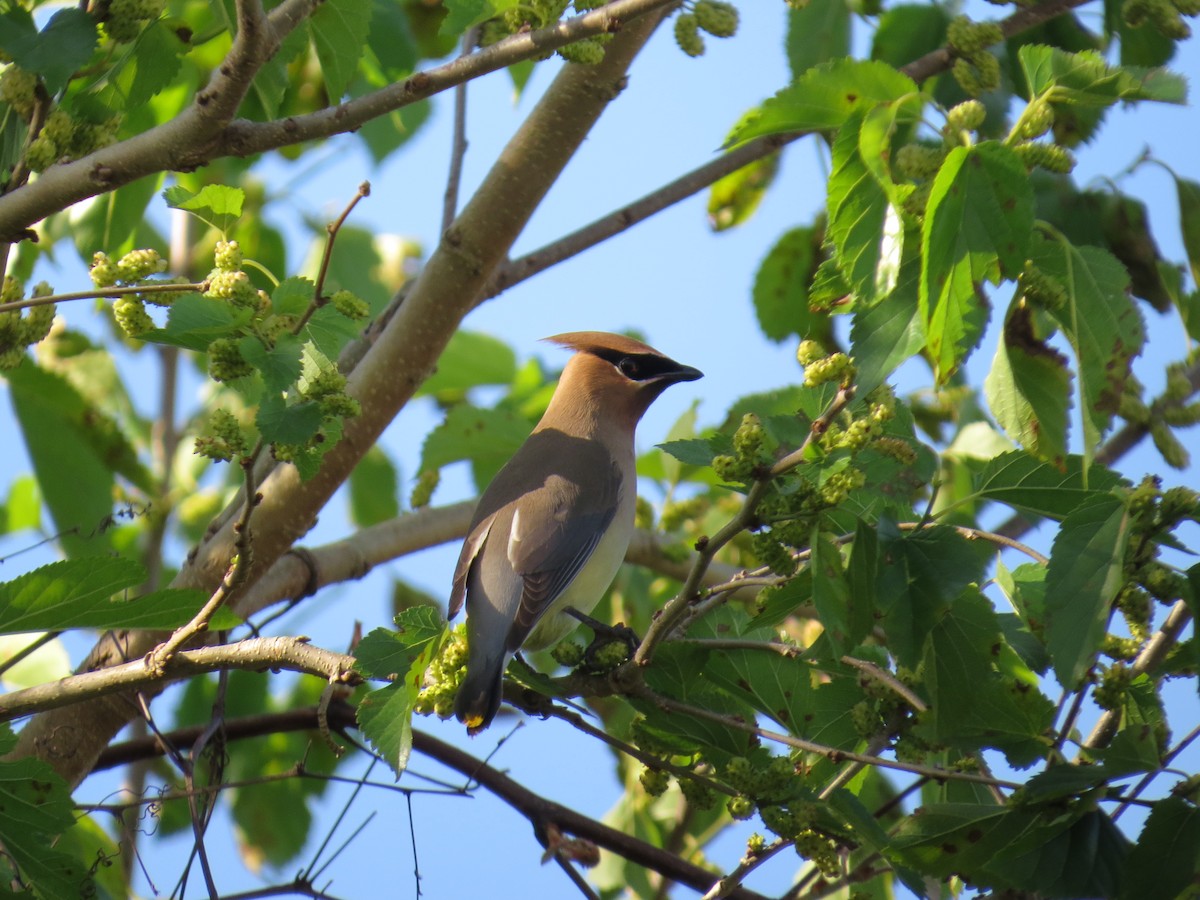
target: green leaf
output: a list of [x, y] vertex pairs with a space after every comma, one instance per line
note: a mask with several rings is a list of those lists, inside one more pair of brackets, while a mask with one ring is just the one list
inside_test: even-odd
[[1042, 735], [1052, 724], [1055, 706], [1033, 686], [1002, 676], [997, 667], [1003, 645], [998, 619], [990, 602], [974, 587], [968, 588], [947, 610], [929, 634], [924, 653], [924, 680], [931, 702], [931, 709], [921, 717], [922, 725], [931, 729], [933, 740], [970, 752], [985, 746], [1001, 748], [1013, 766], [1025, 766], [1042, 757], [1049, 747]]
[[365, 695], [358, 705], [357, 718], [363, 734], [376, 750], [399, 775], [405, 770], [411, 750], [412, 736], [411, 724], [412, 706], [420, 690], [426, 669], [440, 648], [447, 631], [439, 611], [429, 606], [418, 606], [402, 611], [396, 618], [397, 632], [377, 628], [362, 639], [356, 650], [356, 667], [367, 677], [392, 679], [390, 686]]
[[1200, 873], [1200, 808], [1180, 797], [1167, 797], [1155, 803], [1144, 825], [1136, 845], [1130, 852], [1121, 885], [1120, 900], [1173, 900], [1186, 895]]
[[812, 599], [824, 631], [835, 652], [840, 656], [851, 641], [848, 617], [850, 603], [851, 589], [838, 546], [815, 530], [810, 543], [810, 559], [809, 564], [812, 574]]
[[290, 404], [280, 395], [267, 395], [262, 401], [256, 417], [256, 424], [264, 441], [270, 443], [293, 444], [303, 444], [313, 437], [321, 427], [323, 415], [319, 405], [313, 401], [304, 401]]
[[1071, 374], [1065, 357], [1036, 334], [1033, 310], [1017, 297], [1010, 307], [991, 368], [985, 378], [984, 389], [989, 408], [1005, 433], [1035, 457], [1062, 466], [1066, 455], [1068, 418], [1071, 395]]
[[1089, 499], [1067, 515], [1054, 541], [1046, 581], [1046, 641], [1060, 685], [1070, 690], [1077, 688], [1091, 666], [1106, 634], [1111, 604], [1124, 583], [1124, 562], [1130, 531], [1129, 513], [1123, 501], [1113, 494], [1104, 494]]
[[707, 206], [708, 221], [712, 230], [719, 232], [743, 224], [753, 215], [774, 180], [779, 168], [779, 153], [772, 153], [736, 170], [714, 182], [710, 190]]
[[41, 500], [37, 482], [31, 475], [23, 475], [12, 480], [0, 519], [0, 533], [11, 533], [29, 529], [37, 529], [41, 527]]
[[879, 18], [877, 27], [872, 37], [871, 58], [885, 62], [899, 68], [943, 46], [949, 18], [947, 11], [942, 6], [910, 5], [903, 4], [888, 7]]
[[273, 347], [267, 348], [256, 335], [247, 335], [238, 342], [238, 348], [243, 359], [257, 370], [262, 377], [266, 390], [270, 393], [282, 393], [296, 383], [301, 373], [301, 353], [302, 347], [299, 338], [286, 333], [278, 336]]
[[27, 71], [41, 76], [47, 91], [52, 96], [58, 94], [68, 83], [72, 75], [89, 61], [97, 42], [96, 21], [80, 8], [63, 9], [55, 13], [39, 33], [30, 12], [15, 6], [0, 15], [0, 46], [14, 63]]
[[979, 499], [1000, 502], [1026, 513], [1061, 520], [1084, 502], [1100, 492], [1106, 492], [1126, 482], [1120, 475], [1101, 465], [1093, 465], [1085, 469], [1082, 457], [1075, 455], [1068, 456], [1061, 467], [1041, 462], [1023, 451], [1011, 451], [989, 460], [975, 479], [974, 492]]
[[1200, 283], [1200, 183], [1175, 176], [1181, 231], [1194, 285]]
[[1133, 67], [1109, 66], [1097, 51], [1084, 51], [1073, 53], [1043, 45], [1025, 45], [1018, 50], [1018, 57], [1032, 96], [1040, 96], [1049, 92], [1052, 100], [1087, 106], [1110, 106], [1119, 101], [1145, 100], [1181, 104], [1187, 100], [1187, 82], [1178, 75], [1162, 69], [1144, 69]]
[[179, 36], [177, 29], [161, 18], [148, 23], [139, 35], [132, 49], [113, 78], [113, 83], [123, 96], [125, 105], [129, 108], [135, 108], [144, 104], [172, 84], [182, 65], [181, 58], [191, 49]]
[[438, 32], [440, 35], [457, 36], [463, 33], [469, 28], [497, 15], [502, 12], [517, 5], [517, 0], [446, 0], [445, 5], [447, 12]]
[[316, 290], [315, 283], [306, 277], [294, 276], [281, 281], [274, 289], [271, 294], [272, 312], [277, 315], [299, 316], [303, 314], [314, 299]]
[[111, 538], [106, 526], [111, 522], [115, 469], [131, 471], [138, 464], [135, 453], [111, 421], [92, 406], [63, 377], [37, 367], [28, 361], [7, 373], [13, 407], [43, 495], [63, 547], [69, 556], [95, 555], [109, 549]]
[[946, 381], [980, 339], [989, 312], [976, 291], [978, 282], [989, 281], [997, 285], [1002, 277], [1016, 278], [1024, 267], [1033, 228], [1033, 196], [1023, 164], [1010, 149], [994, 142], [955, 148], [948, 155], [933, 182], [923, 225], [920, 303], [927, 334], [927, 342], [939, 383]]
[[372, 13], [373, 0], [324, 0], [311, 15], [308, 28], [321, 66], [321, 72], [330, 99], [335, 103], [340, 102], [356, 72], [367, 42]]
[[733, 146], [764, 135], [814, 130], [823, 131], [839, 128], [854, 111], [896, 101], [918, 93], [918, 87], [911, 79], [884, 63], [844, 59], [812, 67], [790, 85], [762, 104], [758, 115], [749, 119], [732, 134], [726, 146]]
[[1139, 313], [1127, 293], [1129, 284], [1127, 272], [1118, 260], [1103, 249], [1042, 240], [1035, 243], [1030, 256], [1036, 265], [1063, 284], [1068, 294], [1067, 308], [1048, 310], [1070, 342], [1077, 359], [1080, 402], [1082, 414], [1084, 455], [1089, 458], [1109, 424], [1130, 381], [1133, 358], [1140, 354], [1145, 341], [1145, 330]]
[[812, 227], [798, 227], [784, 234], [769, 252], [756, 273], [753, 291], [754, 305], [760, 328], [765, 336], [776, 342], [784, 340], [792, 335], [810, 335], [816, 321], [826, 318], [821, 314], [813, 313], [809, 308], [808, 288], [816, 266], [819, 237]]
[[829, 221], [828, 236], [837, 251], [838, 266], [850, 287], [868, 303], [889, 293], [899, 269], [899, 261], [903, 240], [903, 227], [897, 211], [891, 206], [886, 188], [875, 176], [863, 155], [860, 139], [864, 121], [862, 113], [855, 111], [838, 131], [832, 148], [832, 169], [828, 184], [827, 205]]
[[349, 480], [350, 517], [353, 523], [362, 528], [395, 518], [400, 512], [397, 470], [385, 452], [377, 445], [373, 445], [361, 459], [352, 471]]
[[461, 399], [469, 389], [480, 386], [510, 384], [516, 375], [516, 356], [513, 350], [501, 340], [478, 332], [458, 331], [452, 337], [439, 358], [435, 372], [423, 383], [418, 393], [419, 396], [433, 396], [440, 401], [451, 402]]
[[221, 185], [206, 185], [200, 191], [195, 193], [178, 184], [164, 190], [163, 197], [169, 207], [188, 211], [226, 236], [241, 216], [244, 202], [244, 192], [240, 188]]
[[847, 643], [854, 645], [861, 643], [872, 630], [875, 624], [875, 611], [878, 600], [876, 592], [880, 562], [878, 533], [871, 524], [860, 519], [855, 524], [855, 536], [846, 573], [849, 590], [847, 614]]
[[373, 0], [369, 32], [367, 36], [367, 44], [380, 64], [383, 74], [390, 80], [399, 80], [415, 71], [419, 60], [419, 53], [408, 18], [402, 5], [382, 0]]
[[903, 532], [886, 520], [879, 523], [879, 556], [887, 563], [880, 567], [876, 591], [877, 605], [883, 616], [878, 622], [888, 637], [888, 646], [900, 664], [915, 668], [920, 658], [926, 636], [953, 599], [959, 596], [969, 583], [979, 581], [987, 551], [969, 542], [951, 528], [938, 526]]
[[709, 440], [701, 438], [669, 441], [655, 446], [686, 465], [705, 467], [710, 465], [714, 456], [718, 455], [721, 451], [713, 447]]
[[898, 281], [887, 299], [865, 308], [860, 306], [855, 309], [850, 333], [851, 353], [857, 368], [856, 384], [860, 395], [864, 396], [888, 379], [900, 364], [921, 351], [925, 344], [925, 335], [919, 304], [920, 257], [918, 252], [906, 252], [902, 259]]
[[478, 487], [485, 486], [528, 437], [532, 427], [529, 421], [508, 410], [498, 409], [481, 409], [464, 403], [450, 409], [444, 421], [427, 436], [422, 448], [421, 471], [430, 471], [456, 461], [467, 460], [472, 461]]
[[[88, 557], [48, 564], [0, 585], [0, 633], [18, 633], [76, 628], [145, 628], [168, 629], [187, 623], [206, 599], [201, 591], [168, 589], [134, 599], [125, 599], [119, 595], [143, 582], [147, 576], [144, 568], [133, 560], [117, 557]], [[230, 612], [212, 624], [215, 630], [231, 627], [241, 621]]]
[[850, 55], [851, 27], [850, 8], [846, 0], [812, 0], [806, 5], [789, 7], [785, 47], [793, 81], [816, 65]]
[[[19, 869], [25, 881], [37, 890], [37, 896], [46, 900], [70, 900], [93, 895], [92, 877], [75, 858], [55, 847], [56, 838], [74, 825], [73, 805], [67, 784], [44, 762], [31, 756], [18, 760], [0, 760], [0, 838], [7, 854]], [[11, 740], [11, 731], [5, 726], [5, 733]]]
[[188, 292], [179, 297], [172, 305], [168, 313], [166, 326], [162, 329], [156, 329], [140, 336], [144, 340], [204, 352], [215, 339], [239, 334], [252, 317], [254, 311], [235, 307], [226, 301]]

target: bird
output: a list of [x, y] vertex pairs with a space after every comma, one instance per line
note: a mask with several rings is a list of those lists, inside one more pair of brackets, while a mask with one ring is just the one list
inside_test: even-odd
[[465, 604], [467, 615], [467, 669], [455, 701], [455, 714], [472, 735], [489, 726], [500, 707], [504, 669], [517, 649], [544, 649], [565, 637], [597, 604], [615, 577], [633, 532], [636, 502], [635, 427], [652, 402], [670, 385], [702, 378], [703, 373], [668, 357], [639, 340], [606, 332], [584, 331], [555, 335], [544, 340], [575, 351], [566, 365], [548, 407], [532, 433], [484, 490], [473, 516], [454, 571], [448, 611], [452, 620]]

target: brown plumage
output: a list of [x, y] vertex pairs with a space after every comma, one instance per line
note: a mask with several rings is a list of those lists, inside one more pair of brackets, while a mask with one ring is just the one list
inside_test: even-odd
[[702, 377], [698, 370], [678, 363], [637, 340], [601, 332], [575, 332], [546, 339], [577, 351], [568, 363], [546, 413], [527, 440], [482, 494], [455, 570], [449, 608], [451, 618], [466, 604], [469, 646], [467, 675], [456, 699], [456, 714], [473, 733], [489, 725], [500, 704], [502, 675], [512, 654], [522, 646], [537, 650], [560, 640], [577, 624], [563, 609], [589, 612], [606, 591], [621, 562], [633, 530], [636, 489], [633, 431], [647, 408], [669, 385]]

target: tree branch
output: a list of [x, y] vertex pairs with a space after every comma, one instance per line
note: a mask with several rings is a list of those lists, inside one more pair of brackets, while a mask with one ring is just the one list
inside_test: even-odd
[[285, 670], [314, 675], [335, 682], [353, 686], [363, 680], [353, 670], [354, 658], [311, 645], [303, 638], [287, 637], [251, 638], [237, 643], [180, 651], [165, 662], [159, 674], [140, 660], [76, 675], [0, 695], [0, 722], [130, 690], [160, 689], [168, 683], [201, 674], [232, 669], [256, 671]]

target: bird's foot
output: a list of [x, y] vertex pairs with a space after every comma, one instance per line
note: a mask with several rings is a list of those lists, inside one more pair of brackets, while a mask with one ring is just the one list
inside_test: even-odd
[[584, 651], [582, 667], [594, 671], [606, 671], [614, 668], [633, 656], [640, 643], [640, 639], [634, 631], [623, 623], [610, 624], [602, 622], [569, 606], [565, 612], [575, 618], [594, 632], [594, 639]]

